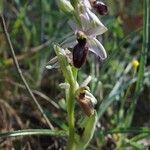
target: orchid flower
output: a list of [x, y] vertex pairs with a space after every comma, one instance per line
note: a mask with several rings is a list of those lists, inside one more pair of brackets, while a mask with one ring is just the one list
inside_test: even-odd
[[[91, 5], [89, 1], [87, 0], [81, 0], [77, 8], [76, 9], [77, 15], [79, 18], [80, 22], [79, 23], [75, 16], [73, 19], [68, 22], [73, 31], [73, 34], [61, 43], [61, 45], [64, 49], [69, 48], [73, 48], [77, 47], [78, 49], [75, 55], [83, 55], [82, 58], [77, 58], [77, 60], [81, 61], [78, 63], [76, 63], [77, 68], [80, 68], [81, 66], [85, 61], [88, 50], [96, 54], [102, 61], [107, 58], [107, 55], [105, 50], [103, 46], [96, 38], [96, 36], [100, 35], [107, 31], [107, 28], [103, 25], [99, 19], [90, 9], [91, 9]], [[54, 58], [56, 59], [53, 59], [48, 63], [47, 68], [50, 69], [54, 68], [58, 68], [59, 65], [57, 61], [57, 57]], [[78, 41], [77, 40], [79, 33], [83, 35], [86, 40], [86, 47], [79, 45], [77, 45]], [[66, 54], [67, 56], [71, 57], [70, 62], [72, 62], [72, 59], [71, 52], [70, 52]], [[83, 52], [79, 50], [84, 49]], [[77, 62], [75, 58], [74, 60]]]
[[85, 87], [80, 87], [76, 92], [76, 97], [79, 104], [82, 109], [87, 116], [89, 116], [93, 115], [95, 111], [94, 106], [96, 103], [97, 105], [97, 101], [96, 99], [92, 94], [87, 86]]
[[92, 12], [91, 12], [90, 8], [85, 6], [86, 5], [81, 4], [80, 7], [79, 17], [81, 22], [80, 21], [80, 25], [75, 19], [71, 20], [68, 22], [74, 33], [74, 35], [73, 35], [63, 42], [62, 45], [64, 47], [70, 47], [70, 48], [74, 47], [77, 43], [77, 38], [76, 36], [78, 32], [83, 32], [87, 40], [87, 46], [91, 52], [95, 53], [101, 60], [103, 60], [107, 58], [107, 55], [105, 50], [103, 46], [96, 38], [96, 36], [100, 35], [107, 31], [107, 29], [101, 22], [96, 15]]

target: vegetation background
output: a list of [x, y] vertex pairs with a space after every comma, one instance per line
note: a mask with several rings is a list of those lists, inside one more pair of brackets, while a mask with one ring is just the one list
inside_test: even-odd
[[[100, 119], [96, 129], [96, 133], [88, 148], [92, 150], [100, 149], [105, 150], [114, 150], [118, 144], [119, 138], [122, 134], [122, 129], [116, 133], [110, 134], [102, 132], [108, 130], [112, 133], [118, 126], [119, 122], [123, 123], [119, 118], [120, 109], [123, 109], [125, 113], [134, 99], [135, 83], [137, 73], [134, 74], [132, 69], [127, 73], [124, 72], [134, 59], [140, 60], [143, 38], [142, 39], [143, 27], [143, 1], [139, 0], [105, 0], [109, 10], [108, 15], [102, 17], [100, 16], [108, 30], [102, 37], [100, 37], [108, 55], [108, 59], [103, 62], [99, 62], [97, 58], [91, 54], [88, 57], [86, 64], [79, 72], [78, 80], [80, 84], [89, 74], [93, 77], [90, 86], [92, 92], [98, 100], [98, 104], [95, 108], [98, 110]], [[58, 84], [64, 81], [59, 70], [45, 70], [46, 63], [55, 55], [52, 46], [52, 42], [61, 42], [71, 30], [67, 24], [68, 16], [59, 11], [55, 0], [50, 0], [6, 0], [0, 2], [0, 7], [3, 11], [7, 27], [20, 67], [27, 82], [45, 113], [54, 127], [61, 130], [67, 128], [66, 119], [66, 113], [64, 101], [64, 91], [63, 93]], [[11, 131], [23, 129], [45, 129], [49, 128], [31, 97], [30, 97], [15, 68], [7, 41], [3, 30], [0, 26], [0, 133]], [[132, 123], [129, 129], [125, 131], [128, 140], [122, 147], [122, 149], [141, 149], [150, 149], [150, 129], [142, 137], [139, 129], [147, 129], [150, 125], [150, 51], [146, 55], [147, 63], [145, 64], [144, 79], [141, 92], [137, 99], [137, 104], [135, 109]], [[51, 149], [65, 149], [66, 138], [57, 136], [24, 136], [12, 138], [8, 135], [3, 139], [1, 133], [0, 135], [0, 149], [4, 150], [15, 149], [33, 150], [36, 149], [40, 150]], [[101, 102], [107, 100], [106, 108], [101, 112], [102, 107]], [[126, 99], [123, 108], [120, 108], [121, 102], [125, 98]], [[143, 138], [133, 141], [138, 136]], [[125, 97], [125, 93], [129, 92]], [[80, 109], [78, 115], [80, 115]]]

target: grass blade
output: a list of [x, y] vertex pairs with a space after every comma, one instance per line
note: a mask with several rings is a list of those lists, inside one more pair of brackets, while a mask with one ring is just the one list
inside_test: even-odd
[[0, 133], [0, 139], [13, 137], [24, 136], [36, 135], [37, 136], [41, 135], [48, 136], [54, 136], [63, 137], [68, 135], [66, 131], [57, 131], [55, 130], [53, 131], [49, 129], [26, 129], [24, 130], [20, 130], [8, 132]]

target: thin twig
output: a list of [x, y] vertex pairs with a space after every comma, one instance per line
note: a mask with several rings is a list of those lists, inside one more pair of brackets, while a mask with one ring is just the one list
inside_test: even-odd
[[[31, 48], [27, 49], [27, 53], [22, 54], [20, 55], [16, 55], [17, 60], [20, 61], [38, 52], [51, 44], [52, 40], [49, 40], [44, 43], [38, 46]], [[13, 59], [11, 58], [9, 58], [4, 62], [8, 65], [12, 65], [13, 63]]]
[[[51, 104], [56, 108], [59, 109], [59, 105], [53, 101], [53, 100], [43, 93], [39, 91], [31, 89], [32, 92], [35, 96], [35, 94], [42, 98], [43, 99]], [[23, 85], [19, 83], [13, 81], [13, 80], [6, 78], [2, 79], [0, 79], [0, 82], [6, 82], [13, 85], [23, 89], [25, 89], [27, 88]]]
[[41, 113], [47, 123], [51, 129], [55, 129], [54, 128], [45, 114], [42, 108], [36, 99], [27, 83], [25, 78], [24, 77], [20, 68], [17, 60], [16, 57], [13, 47], [11, 42], [10, 37], [7, 30], [5, 21], [3, 16], [1, 13], [0, 17], [1, 15], [1, 21], [2, 27], [4, 31], [8, 44], [10, 48], [14, 64], [20, 77], [24, 84], [29, 94], [37, 106], [37, 107]]
[[12, 114], [15, 118], [20, 127], [23, 128], [24, 125], [22, 121], [19, 116], [18, 116], [16, 111], [7, 103], [7, 101], [0, 98], [0, 104], [2, 108], [3, 106], [7, 108], [5, 109], [9, 112], [8, 113]]

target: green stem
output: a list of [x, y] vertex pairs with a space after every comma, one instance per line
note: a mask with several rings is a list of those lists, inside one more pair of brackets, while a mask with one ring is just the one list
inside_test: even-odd
[[77, 88], [77, 84], [76, 82], [78, 73], [78, 69], [74, 67], [72, 67], [73, 76], [74, 80], [75, 81], [71, 83], [70, 86], [69, 90], [66, 90], [67, 107], [68, 118], [69, 130], [68, 146], [67, 147], [68, 150], [74, 150], [76, 149], [75, 138], [75, 118], [74, 114], [75, 104], [75, 92]]
[[[121, 102], [121, 104], [119, 114], [119, 122], [118, 127], [125, 127], [126, 124], [124, 123], [125, 119], [124, 121], [125, 112], [124, 110], [125, 102], [126, 102], [129, 95], [131, 91], [131, 89], [132, 89], [134, 84], [130, 84], [129, 87], [128, 87], [124, 97]], [[134, 74], [133, 77], [134, 79]]]
[[79, 2], [79, 0], [71, 0], [71, 3], [74, 8], [76, 8]]
[[75, 82], [77, 80], [78, 70], [78, 69], [73, 66], [72, 65], [72, 70]]
[[150, 11], [149, 7], [150, 3], [149, 0], [144, 0], [144, 8], [143, 6], [144, 12], [144, 18], [143, 23], [144, 21], [143, 36], [143, 43], [141, 52], [140, 65], [138, 73], [138, 78], [135, 91], [135, 95], [133, 101], [128, 110], [127, 114], [126, 123], [127, 127], [129, 127], [131, 125], [135, 109], [137, 102], [138, 97], [141, 91], [141, 89], [143, 82], [144, 75], [144, 71], [146, 60], [146, 55], [148, 50], [149, 34], [149, 20], [150, 22], [149, 15]]
[[68, 95], [67, 98], [68, 116], [69, 132], [68, 147], [67, 146], [68, 150], [74, 150], [75, 148], [75, 143], [74, 139], [75, 131], [74, 121], [75, 123], [74, 114], [75, 103], [74, 98], [75, 98], [74, 95], [75, 91], [75, 87], [74, 85], [70, 85], [70, 87], [68, 91], [67, 90]]

